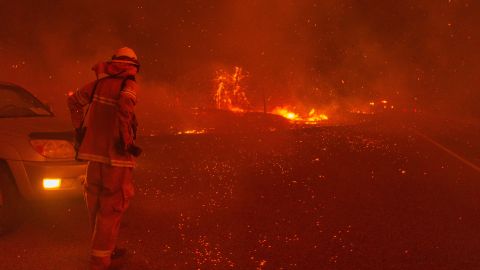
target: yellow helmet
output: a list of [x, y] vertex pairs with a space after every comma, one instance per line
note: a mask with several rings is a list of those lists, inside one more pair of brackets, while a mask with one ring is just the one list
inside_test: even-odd
[[130, 48], [126, 47], [122, 47], [115, 52], [110, 61], [110, 62], [115, 63], [125, 63], [133, 65], [137, 67], [137, 68], [140, 67], [140, 64], [137, 57], [136, 53]]

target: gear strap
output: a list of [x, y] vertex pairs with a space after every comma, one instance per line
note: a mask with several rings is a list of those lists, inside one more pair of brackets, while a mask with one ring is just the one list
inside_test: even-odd
[[[137, 136], [138, 123], [135, 112], [134, 114], [133, 112], [131, 122], [131, 127], [133, 135], [133, 140], [136, 140]], [[126, 84], [128, 80], [132, 80], [132, 81], [136, 82], [136, 77], [132, 75], [129, 75], [123, 79], [120, 89], [120, 95], [122, 91], [124, 91]], [[123, 141], [123, 138], [121, 130], [120, 132], [120, 136], [122, 141]]]

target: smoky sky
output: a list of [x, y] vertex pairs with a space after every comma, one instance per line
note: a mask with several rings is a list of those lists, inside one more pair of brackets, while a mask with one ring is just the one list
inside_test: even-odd
[[30, 0], [2, 1], [0, 13], [0, 73], [0, 80], [13, 82], [25, 86], [48, 101], [63, 106], [64, 94], [95, 78], [89, 68], [98, 61], [108, 59], [117, 47], [128, 46], [136, 50], [142, 65], [140, 81], [142, 85], [144, 99], [150, 102], [157, 100], [159, 104], [178, 103], [208, 105], [211, 100], [215, 70], [242, 66], [249, 74], [246, 85], [247, 93], [253, 104], [258, 103], [265, 94], [272, 103], [297, 102], [307, 104], [317, 104], [355, 100], [387, 98], [404, 102], [416, 102], [426, 107], [437, 108], [461, 108], [470, 112], [478, 112], [480, 59], [479, 13], [480, 3], [474, 0], [408, 0], [404, 1], [384, 0], [310, 0], [176, 1], [36, 1]]

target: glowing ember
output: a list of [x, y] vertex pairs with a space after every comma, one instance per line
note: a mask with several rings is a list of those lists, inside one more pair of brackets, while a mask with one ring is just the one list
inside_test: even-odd
[[299, 119], [299, 118], [298, 114], [295, 113], [286, 108], [282, 107], [277, 107], [270, 113], [282, 116], [290, 120], [295, 120]]
[[[241, 67], [235, 67], [235, 70], [232, 74], [224, 70], [217, 70], [215, 81], [218, 84], [214, 96], [215, 104], [217, 109], [241, 113], [252, 111], [250, 107], [250, 103], [242, 86], [242, 80], [246, 77]], [[271, 114], [279, 115], [295, 123], [312, 124], [316, 124], [322, 121], [330, 120], [325, 113], [318, 113], [314, 107], [307, 113], [301, 114], [295, 111], [294, 107], [288, 106], [279, 106], [270, 111]], [[189, 133], [180, 133], [184, 135]]]
[[274, 114], [282, 116], [285, 118], [297, 123], [312, 124], [317, 124], [322, 121], [325, 121], [329, 119], [327, 115], [322, 113], [317, 113], [315, 109], [313, 107], [308, 114], [308, 116], [303, 117], [299, 114], [291, 110], [286, 107], [277, 107], [273, 109], [271, 113]]
[[324, 121], [329, 119], [327, 115], [325, 114], [320, 114], [316, 113], [315, 109], [312, 108], [310, 112], [309, 113], [309, 117], [307, 118], [308, 122], [315, 122]]
[[204, 134], [208, 132], [204, 129], [202, 130], [188, 130], [177, 132], [177, 135], [182, 135], [186, 134], [184, 135], [199, 134]]
[[244, 89], [242, 88], [241, 81], [247, 76], [243, 74], [243, 69], [239, 67], [235, 67], [235, 71], [233, 74], [229, 74], [227, 71], [221, 70], [217, 71], [217, 76], [215, 80], [217, 83], [217, 89], [215, 93], [214, 98], [216, 105], [216, 109], [229, 110], [235, 112], [244, 112], [245, 108], [249, 106], [249, 102], [246, 96]]

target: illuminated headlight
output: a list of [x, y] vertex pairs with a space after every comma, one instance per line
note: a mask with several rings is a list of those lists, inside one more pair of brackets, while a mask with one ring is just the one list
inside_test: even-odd
[[43, 188], [48, 190], [51, 189], [56, 189], [60, 188], [61, 184], [61, 179], [52, 179], [47, 178], [43, 179]]
[[59, 159], [74, 158], [75, 152], [72, 143], [68, 141], [64, 140], [31, 140], [30, 142], [34, 149], [40, 154], [45, 157], [50, 158]]

